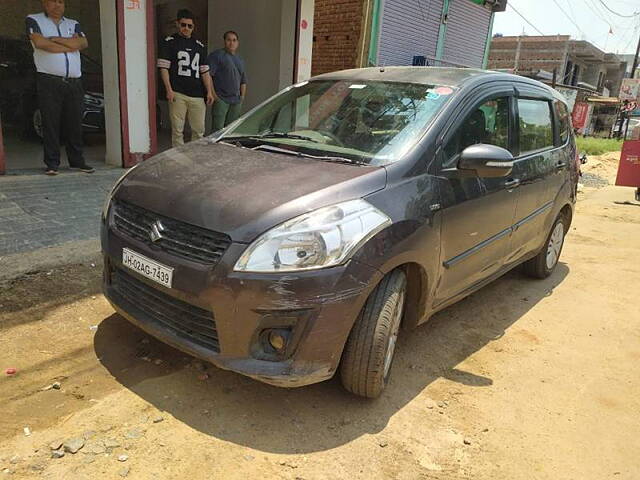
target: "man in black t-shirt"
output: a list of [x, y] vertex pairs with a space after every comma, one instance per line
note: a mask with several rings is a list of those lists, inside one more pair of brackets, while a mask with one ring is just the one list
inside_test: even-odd
[[177, 25], [179, 33], [166, 37], [162, 43], [157, 64], [166, 90], [166, 97], [168, 101], [172, 127], [172, 146], [184, 145], [183, 135], [185, 120], [188, 118], [192, 133], [192, 140], [202, 138], [204, 134], [205, 124], [206, 105], [211, 105], [214, 101], [214, 93], [208, 65], [206, 61], [206, 51], [203, 43], [191, 37], [195, 26], [193, 14], [189, 10], [183, 9], [178, 11], [177, 18]]

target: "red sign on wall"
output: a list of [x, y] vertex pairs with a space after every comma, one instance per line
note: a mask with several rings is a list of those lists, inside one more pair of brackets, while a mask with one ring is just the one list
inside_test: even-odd
[[589, 107], [587, 103], [583, 102], [576, 102], [572, 114], [572, 119], [573, 127], [577, 129], [581, 129], [585, 126], [588, 114]]

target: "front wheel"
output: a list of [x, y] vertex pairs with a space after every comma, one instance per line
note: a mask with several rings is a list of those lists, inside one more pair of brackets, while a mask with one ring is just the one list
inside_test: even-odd
[[351, 332], [347, 341], [340, 366], [342, 383], [347, 390], [357, 395], [370, 398], [376, 398], [381, 394], [387, 384], [403, 314], [406, 295], [406, 275], [400, 270], [395, 270], [386, 276], [372, 292], [360, 313]]
[[532, 277], [542, 279], [546, 278], [552, 274], [556, 267], [562, 250], [567, 229], [567, 221], [562, 213], [554, 223], [550, 233], [547, 238], [546, 242], [542, 249], [537, 256], [525, 262], [523, 266], [526, 274]]

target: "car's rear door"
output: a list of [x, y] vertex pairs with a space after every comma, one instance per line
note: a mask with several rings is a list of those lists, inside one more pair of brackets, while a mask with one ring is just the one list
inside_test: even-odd
[[517, 154], [511, 176], [514, 182], [518, 182], [519, 195], [515, 215], [515, 219], [507, 263], [517, 263], [525, 255], [540, 248], [548, 233], [546, 230], [547, 218], [552, 212], [554, 197], [554, 185], [558, 170], [566, 167], [561, 148], [556, 147], [554, 128], [555, 119], [554, 114], [553, 98], [549, 92], [539, 87], [525, 85], [517, 87], [516, 110], [518, 120], [516, 126], [516, 143], [515, 147]]

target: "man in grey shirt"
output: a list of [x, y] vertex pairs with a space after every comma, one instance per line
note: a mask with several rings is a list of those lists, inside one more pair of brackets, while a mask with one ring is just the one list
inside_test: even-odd
[[224, 34], [225, 47], [211, 53], [206, 60], [209, 65], [215, 92], [215, 101], [213, 107], [213, 127], [214, 131], [220, 130], [238, 118], [240, 114], [242, 105], [246, 92], [247, 85], [244, 62], [236, 53], [239, 43], [238, 34], [233, 31], [229, 31]]

